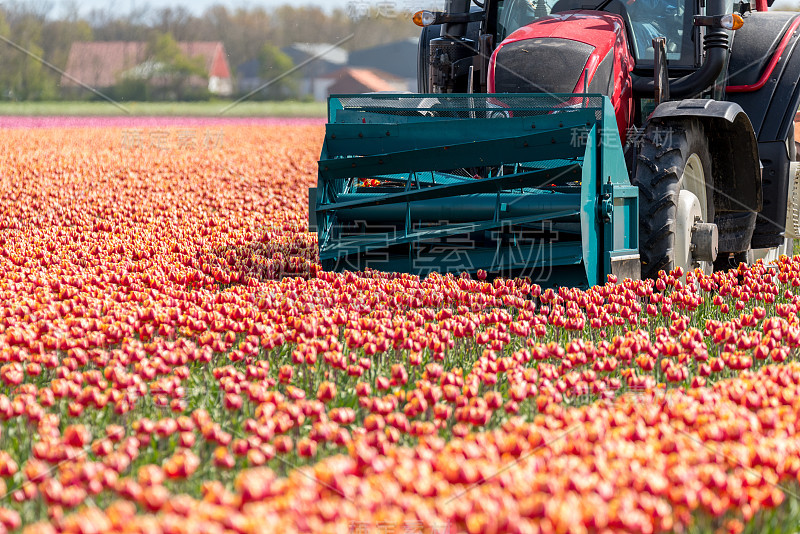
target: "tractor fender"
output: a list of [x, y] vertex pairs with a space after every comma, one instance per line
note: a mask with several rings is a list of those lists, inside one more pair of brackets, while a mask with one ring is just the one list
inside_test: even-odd
[[708, 142], [712, 166], [712, 181], [710, 185], [714, 191], [714, 210], [716, 214], [735, 212], [760, 211], [762, 207], [762, 182], [757, 139], [749, 117], [737, 103], [702, 99], [687, 99], [680, 101], [666, 102], [658, 106], [649, 118], [650, 122], [657, 121], [663, 123], [666, 129], [672, 124], [690, 120], [698, 120], [703, 126]]

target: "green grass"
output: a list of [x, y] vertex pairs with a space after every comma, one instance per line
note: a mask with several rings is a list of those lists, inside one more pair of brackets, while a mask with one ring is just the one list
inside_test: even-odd
[[105, 101], [93, 101], [57, 102], [0, 102], [0, 116], [197, 116], [256, 117], [326, 117], [326, 102], [270, 101], [244, 101], [221, 113], [233, 103], [228, 101], [194, 102], [119, 102], [123, 109]]

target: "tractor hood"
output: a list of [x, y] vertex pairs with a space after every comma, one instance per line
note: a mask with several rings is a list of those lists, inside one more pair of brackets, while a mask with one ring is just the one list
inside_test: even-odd
[[522, 92], [541, 93], [563, 93], [584, 92], [584, 71], [588, 71], [590, 92], [598, 92], [613, 96], [612, 72], [602, 73], [602, 80], [593, 81], [601, 63], [615, 47], [625, 46], [625, 31], [622, 18], [615, 14], [595, 11], [567, 11], [547, 16], [517, 30], [500, 43], [491, 58], [488, 85], [489, 92], [516, 93]]

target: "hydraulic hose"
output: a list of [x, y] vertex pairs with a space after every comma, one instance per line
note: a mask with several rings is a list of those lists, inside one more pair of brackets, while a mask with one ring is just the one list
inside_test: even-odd
[[[697, 95], [712, 85], [721, 73], [724, 67], [729, 47], [728, 37], [724, 30], [719, 28], [708, 28], [703, 43], [706, 54], [705, 60], [701, 67], [693, 73], [680, 78], [669, 80], [669, 92], [671, 98], [684, 98]], [[655, 90], [653, 78], [640, 78], [634, 81], [634, 91], [641, 94], [652, 94]], [[725, 14], [728, 3], [724, 0], [707, 0], [707, 15], [715, 16]]]

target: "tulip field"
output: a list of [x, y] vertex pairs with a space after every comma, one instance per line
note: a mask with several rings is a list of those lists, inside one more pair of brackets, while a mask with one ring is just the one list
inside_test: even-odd
[[0, 533], [384, 533], [795, 532], [800, 530], [800, 256], [717, 274], [666, 272], [655, 281], [614, 280], [589, 290], [545, 289], [524, 279], [485, 279], [484, 274], [419, 278], [404, 274], [323, 272], [317, 261], [316, 235], [307, 231], [307, 188], [316, 184], [316, 163], [324, 131], [320, 120], [144, 120], [132, 126], [119, 119], [19, 119], [2, 122], [0, 153]]

